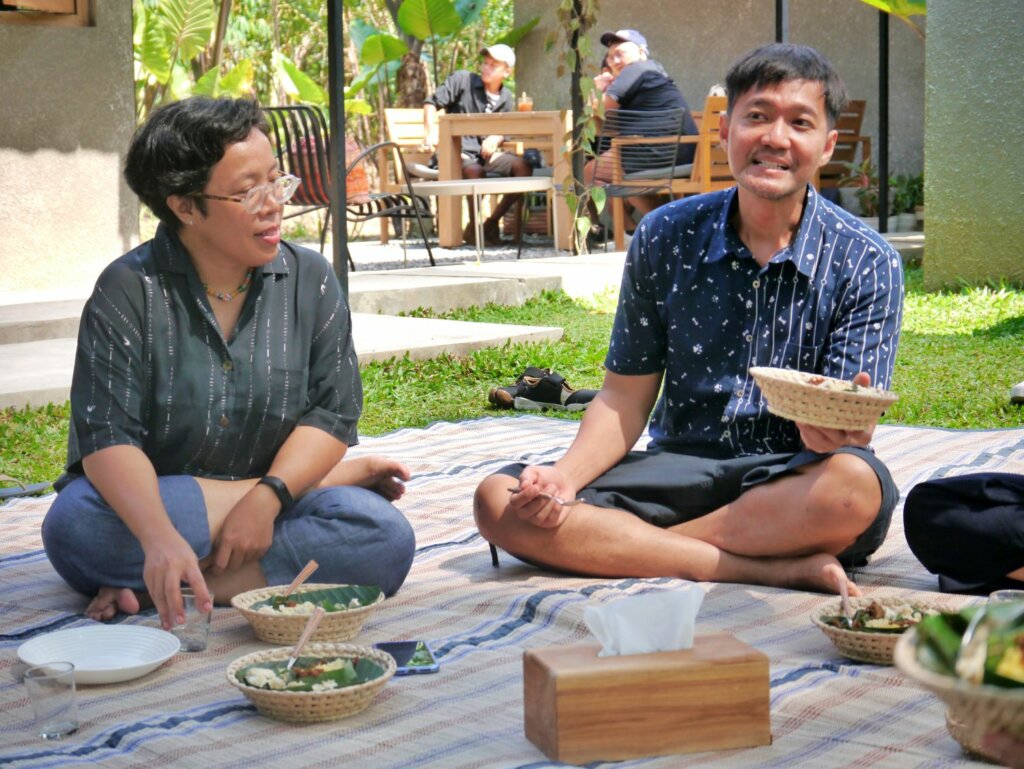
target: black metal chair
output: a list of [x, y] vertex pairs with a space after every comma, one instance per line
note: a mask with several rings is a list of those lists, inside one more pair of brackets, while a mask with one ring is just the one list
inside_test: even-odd
[[[286, 215], [285, 219], [322, 209], [327, 211], [320, 233], [320, 249], [322, 254], [330, 222], [330, 192], [331, 170], [328, 151], [330, 144], [326, 120], [320, 109], [302, 105], [263, 108], [270, 127], [270, 138], [281, 170], [299, 177], [303, 181], [288, 204], [300, 209]], [[345, 203], [349, 222], [362, 222], [377, 218], [385, 218], [384, 226], [393, 219], [403, 223], [416, 218], [431, 265], [436, 265], [427, 236], [423, 219], [431, 221], [433, 216], [427, 200], [414, 194], [407, 182], [407, 193], [371, 193], [366, 200], [350, 200]], [[362, 150], [346, 167], [346, 178], [368, 156], [393, 143], [383, 142]], [[351, 269], [356, 270], [350, 253], [348, 259]]]
[[[602, 124], [596, 148], [600, 158], [594, 166], [592, 178], [584, 180], [590, 188], [603, 183], [605, 194], [612, 199], [671, 193], [675, 176], [690, 176], [692, 163], [679, 163], [682, 154], [689, 158], [693, 154], [681, 140], [685, 129], [685, 109], [675, 109], [651, 111], [608, 110]], [[621, 200], [613, 200], [616, 227], [622, 227]], [[617, 232], [617, 240], [622, 236]]]

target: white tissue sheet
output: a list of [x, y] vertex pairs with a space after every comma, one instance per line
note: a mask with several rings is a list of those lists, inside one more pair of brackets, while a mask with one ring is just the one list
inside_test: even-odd
[[655, 592], [627, 597], [601, 605], [589, 605], [584, 610], [583, 619], [589, 630], [603, 644], [599, 656], [627, 655], [687, 649], [692, 647], [696, 620], [705, 592], [698, 585], [692, 584], [681, 589]]

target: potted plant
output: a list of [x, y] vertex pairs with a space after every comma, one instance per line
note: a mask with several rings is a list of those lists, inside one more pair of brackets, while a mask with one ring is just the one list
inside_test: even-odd
[[840, 183], [840, 189], [851, 189], [859, 205], [859, 215], [870, 226], [877, 229], [878, 225], [877, 215], [878, 209], [878, 178], [876, 168], [868, 158], [859, 163], [847, 163], [848, 173]]
[[919, 177], [905, 174], [901, 174], [890, 178], [889, 186], [892, 204], [891, 210], [897, 217], [897, 222], [894, 231], [903, 232], [912, 232], [916, 226], [916, 218], [914, 210], [918, 196], [917, 190]]

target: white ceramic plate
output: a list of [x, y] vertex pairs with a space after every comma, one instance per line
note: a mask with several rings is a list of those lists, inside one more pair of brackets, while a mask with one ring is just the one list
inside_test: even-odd
[[172, 634], [156, 628], [126, 625], [93, 625], [84, 627], [60, 630], [37, 637], [21, 645], [17, 651], [19, 658], [28, 665], [38, 665], [53, 661], [69, 661], [75, 665], [75, 681], [79, 684], [105, 684], [131, 680], [149, 673], [180, 650], [180, 641]]

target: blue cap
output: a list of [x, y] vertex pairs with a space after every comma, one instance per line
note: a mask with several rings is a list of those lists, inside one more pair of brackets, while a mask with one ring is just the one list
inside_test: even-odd
[[609, 47], [615, 43], [630, 42], [635, 44], [644, 51], [649, 51], [648, 44], [644, 36], [636, 30], [632, 29], [625, 29], [612, 32], [606, 32], [602, 34], [600, 41], [604, 46]]

